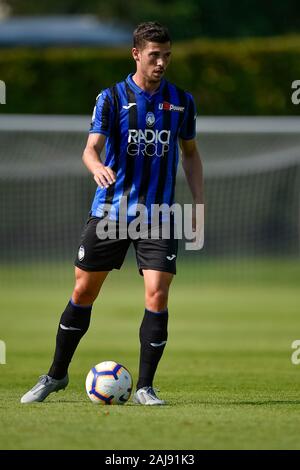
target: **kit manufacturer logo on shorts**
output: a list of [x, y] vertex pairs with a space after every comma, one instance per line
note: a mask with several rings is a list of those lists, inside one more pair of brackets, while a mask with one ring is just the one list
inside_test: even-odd
[[85, 255], [85, 250], [83, 246], [82, 245], [79, 247], [78, 256], [79, 261], [82, 261]]
[[158, 106], [159, 110], [170, 111], [184, 112], [185, 108], [186, 107], [175, 105], [170, 103], [165, 101], [165, 102], [159, 104]]

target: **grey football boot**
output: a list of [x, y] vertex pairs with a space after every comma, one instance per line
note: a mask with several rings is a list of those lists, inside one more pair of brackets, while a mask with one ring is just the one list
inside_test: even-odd
[[44, 401], [47, 396], [52, 392], [56, 392], [67, 387], [69, 381], [68, 374], [64, 378], [59, 380], [55, 379], [47, 375], [40, 376], [38, 383], [21, 398], [21, 403], [25, 403], [40, 402]]
[[133, 400], [134, 403], [142, 405], [148, 405], [152, 406], [159, 405], [165, 405], [165, 401], [158, 398], [156, 394], [154, 389], [150, 386], [146, 387], [143, 387], [138, 390], [134, 393]]

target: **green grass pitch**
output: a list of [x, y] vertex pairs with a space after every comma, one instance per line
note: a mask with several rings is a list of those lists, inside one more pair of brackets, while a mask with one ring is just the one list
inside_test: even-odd
[[70, 384], [66, 390], [52, 395], [42, 404], [24, 405], [19, 404], [20, 396], [35, 384], [39, 375], [46, 372], [52, 357], [57, 324], [72, 289], [72, 265], [66, 271], [59, 269], [57, 279], [53, 267], [19, 267], [1, 268], [1, 303], [0, 337], [7, 344], [6, 364], [0, 365], [0, 449], [280, 449], [299, 449], [300, 403], [300, 366], [291, 364], [292, 342], [300, 337], [300, 273], [299, 262], [245, 262], [240, 270], [224, 263], [221, 267], [212, 261], [207, 266], [190, 269], [183, 266], [172, 285], [169, 306], [170, 316], [168, 344], [157, 374], [156, 385], [160, 390], [160, 396], [169, 402], [165, 407], [142, 407], [129, 403], [124, 406], [101, 406], [92, 404], [86, 395], [84, 385], [85, 377], [91, 366], [105, 360], [113, 360], [123, 363], [132, 373], [135, 383], [137, 376], [139, 343], [138, 331], [143, 311], [143, 281], [128, 261], [120, 272], [114, 272], [109, 276], [95, 305], [90, 330], [80, 344], [70, 368]]

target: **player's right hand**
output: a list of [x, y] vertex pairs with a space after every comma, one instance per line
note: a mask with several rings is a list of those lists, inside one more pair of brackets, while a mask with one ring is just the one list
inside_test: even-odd
[[98, 186], [103, 189], [103, 188], [107, 188], [111, 185], [115, 183], [116, 179], [116, 173], [108, 166], [106, 166], [102, 165], [101, 167], [97, 168], [94, 172], [94, 179]]

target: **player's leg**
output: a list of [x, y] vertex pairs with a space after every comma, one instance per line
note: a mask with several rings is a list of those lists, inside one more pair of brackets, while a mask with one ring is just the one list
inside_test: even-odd
[[143, 270], [145, 289], [145, 313], [140, 328], [139, 337], [140, 335], [140, 351], [139, 374], [137, 385], [137, 391], [135, 395], [135, 401], [141, 404], [158, 405], [165, 403], [157, 397], [153, 389], [153, 379], [167, 342], [168, 332], [168, 298], [169, 288], [173, 277], [173, 273], [164, 272], [153, 270]]
[[47, 375], [59, 381], [66, 376], [70, 362], [77, 347], [81, 339], [87, 331], [89, 327], [93, 302], [97, 297], [104, 281], [108, 274], [108, 271], [100, 272], [91, 272], [85, 271], [75, 266], [75, 286], [70, 300], [61, 316], [58, 327], [56, 339], [56, 347], [53, 362]]
[[41, 402], [51, 393], [65, 388], [68, 384], [68, 368], [74, 353], [81, 339], [88, 330], [91, 315], [92, 305], [97, 296], [106, 277], [109, 272], [89, 272], [76, 267], [75, 270], [75, 285], [72, 296], [65, 309], [60, 319], [56, 339], [56, 345], [53, 362], [47, 374], [41, 376], [37, 384], [21, 398], [21, 403]]
[[120, 269], [129, 246], [129, 240], [107, 239], [100, 239], [97, 234], [98, 217], [89, 217], [82, 233], [75, 263], [75, 286], [70, 300], [60, 319], [56, 339], [56, 347], [53, 362], [48, 373], [42, 376], [36, 386], [21, 398], [21, 402], [26, 403], [37, 401], [42, 401], [52, 392], [66, 387], [68, 383], [68, 376], [67, 372], [69, 364], [80, 340], [89, 328], [92, 306], [109, 271], [113, 269]]
[[140, 355], [139, 376], [137, 384], [137, 390], [134, 396], [134, 401], [141, 404], [157, 405], [165, 403], [158, 399], [153, 389], [153, 380], [159, 362], [161, 358], [167, 341], [168, 313], [168, 298], [169, 290], [174, 274], [176, 274], [176, 261], [178, 245], [178, 241], [175, 237], [174, 226], [171, 226], [170, 238], [165, 238], [160, 235], [160, 238], [137, 239], [134, 243], [139, 271], [144, 276], [145, 292], [145, 312], [140, 329]]
[[167, 329], [168, 323], [168, 298], [169, 288], [174, 274], [152, 270], [143, 270], [145, 290], [145, 313], [140, 328], [140, 345], [141, 343], [140, 357], [139, 376], [137, 384], [137, 389], [147, 386], [152, 386], [155, 373], [159, 362], [161, 358], [167, 341], [168, 333]]

